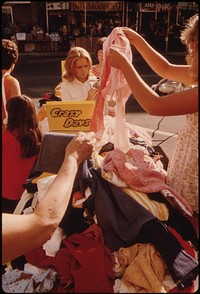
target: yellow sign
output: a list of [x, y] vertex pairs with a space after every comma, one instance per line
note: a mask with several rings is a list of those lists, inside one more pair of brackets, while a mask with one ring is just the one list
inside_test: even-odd
[[79, 131], [83, 131], [85, 132], [90, 131], [90, 124], [95, 104], [95, 101], [68, 101], [66, 102], [62, 101], [57, 102], [46, 102], [46, 109], [49, 127], [49, 131], [63, 131], [72, 133], [76, 133]]

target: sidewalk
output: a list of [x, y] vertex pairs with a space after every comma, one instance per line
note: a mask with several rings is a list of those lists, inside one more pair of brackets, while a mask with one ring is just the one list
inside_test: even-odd
[[[58, 51], [56, 52], [29, 52], [19, 53], [19, 56], [27, 56], [38, 57], [42, 56], [53, 57], [66, 57], [68, 52], [64, 52]], [[178, 56], [185, 56], [185, 52], [174, 52], [168, 51], [170, 52], [159, 52], [165, 56], [171, 56], [169, 55]], [[134, 51], [133, 54], [139, 58], [140, 58], [140, 54], [138, 52]], [[95, 56], [94, 52], [90, 52], [90, 54], [92, 58], [95, 57]]]
[[68, 52], [63, 52], [57, 51], [59, 52], [29, 52], [19, 53], [19, 56], [31, 56], [35, 57], [33, 56], [38, 57], [42, 56], [55, 57], [66, 57], [67, 53]]

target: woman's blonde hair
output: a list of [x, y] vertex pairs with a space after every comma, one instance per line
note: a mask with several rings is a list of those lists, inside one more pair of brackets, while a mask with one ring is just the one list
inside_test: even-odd
[[88, 61], [89, 67], [88, 78], [90, 74], [92, 69], [92, 60], [90, 55], [88, 51], [81, 47], [72, 47], [68, 53], [67, 57], [65, 60], [64, 67], [66, 72], [64, 73], [63, 78], [64, 78], [71, 82], [75, 77], [75, 67], [74, 65], [76, 60], [80, 58], [86, 58]]
[[181, 36], [180, 38], [183, 44], [185, 44], [188, 52], [186, 58], [187, 63], [191, 66], [190, 70], [191, 76], [194, 82], [194, 83], [198, 83], [198, 30], [199, 20], [199, 16], [200, 15], [196, 14], [191, 17], [188, 20], [186, 24], [185, 29], [181, 32]]

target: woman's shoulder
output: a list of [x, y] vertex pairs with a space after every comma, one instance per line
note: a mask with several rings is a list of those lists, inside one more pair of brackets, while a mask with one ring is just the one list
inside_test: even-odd
[[6, 82], [12, 83], [10, 82], [15, 82], [19, 83], [19, 81], [17, 80], [18, 79], [11, 75], [6, 75], [4, 80], [6, 84]]
[[75, 83], [74, 79], [73, 81], [71, 81], [67, 79], [65, 77], [61, 83], [61, 86], [65, 85], [70, 86], [74, 84]]
[[18, 79], [10, 75], [9, 75], [5, 77], [4, 81], [5, 89], [15, 89], [16, 95], [19, 94], [20, 96], [21, 92], [20, 88], [20, 84], [18, 80]]

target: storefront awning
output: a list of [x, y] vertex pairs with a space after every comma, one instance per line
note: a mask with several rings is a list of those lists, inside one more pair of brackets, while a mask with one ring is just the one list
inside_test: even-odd
[[3, 6], [9, 5], [22, 4], [31, 4], [31, 1], [7, 1], [3, 3]]
[[123, 9], [123, 1], [71, 1], [70, 3], [70, 7], [72, 11], [78, 11], [86, 9], [88, 11], [118, 11]]

